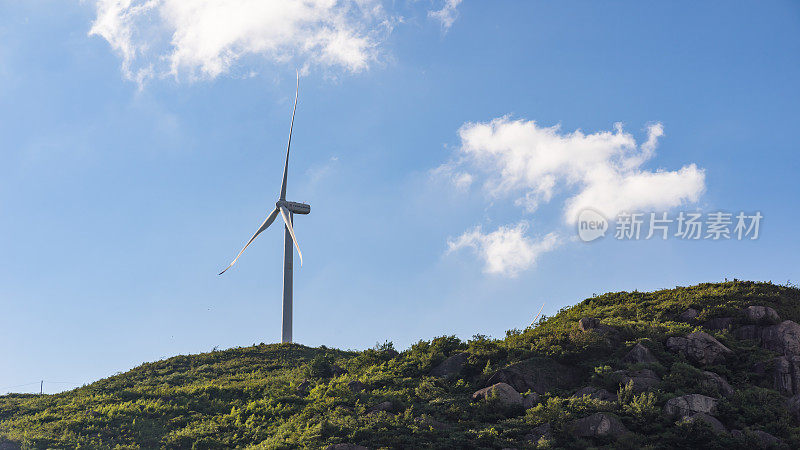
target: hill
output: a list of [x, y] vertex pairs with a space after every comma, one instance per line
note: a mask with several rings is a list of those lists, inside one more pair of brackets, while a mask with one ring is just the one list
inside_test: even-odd
[[449, 335], [420, 343], [398, 353], [389, 342], [366, 351], [354, 352], [289, 344], [261, 345], [165, 359], [58, 395], [0, 395], [0, 448], [215, 448], [238, 447], [281, 448], [589, 448], [800, 448], [800, 324], [800, 288], [765, 283], [734, 281], [650, 292], [618, 292], [593, 297], [541, 320], [528, 330], [511, 330], [503, 340], [477, 335], [465, 342]]

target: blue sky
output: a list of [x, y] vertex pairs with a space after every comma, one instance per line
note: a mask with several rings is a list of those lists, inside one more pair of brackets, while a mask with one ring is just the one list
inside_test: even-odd
[[[131, 3], [60, 1], [0, 2], [0, 360], [0, 392], [39, 390], [33, 383], [44, 378], [47, 393], [76, 386], [164, 357], [280, 340], [282, 232], [278, 226], [262, 234], [226, 276], [217, 277], [270, 211], [278, 194], [297, 66], [303, 70], [288, 188], [288, 199], [312, 204], [312, 214], [295, 219], [305, 265], [295, 271], [294, 340], [305, 345], [360, 349], [391, 339], [399, 349], [442, 334], [503, 336], [507, 329], [527, 327], [542, 304], [547, 315], [599, 292], [649, 290], [734, 278], [797, 282], [800, 265], [796, 127], [800, 119], [800, 6], [795, 2], [454, 2], [430, 1], [309, 3], [304, 10], [275, 2], [228, 1]], [[607, 208], [634, 206], [644, 211], [759, 212], [764, 216], [758, 240], [616, 240], [610, 236], [588, 244], [578, 241], [567, 212], [571, 204]]]

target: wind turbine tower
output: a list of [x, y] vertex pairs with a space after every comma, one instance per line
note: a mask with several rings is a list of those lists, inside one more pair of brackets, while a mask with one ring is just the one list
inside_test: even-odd
[[291, 122], [285, 162], [279, 198], [275, 205], [275, 208], [269, 215], [231, 263], [219, 275], [223, 274], [234, 265], [245, 250], [256, 238], [260, 234], [270, 226], [280, 213], [284, 223], [284, 266], [283, 289], [282, 324], [281, 343], [292, 343], [293, 286], [293, 244], [297, 249], [302, 266], [302, 254], [293, 229], [293, 214], [305, 215], [310, 213], [310, 205], [286, 200], [287, 180], [289, 158], [293, 127], [299, 92], [299, 74], [298, 72], [296, 92]]

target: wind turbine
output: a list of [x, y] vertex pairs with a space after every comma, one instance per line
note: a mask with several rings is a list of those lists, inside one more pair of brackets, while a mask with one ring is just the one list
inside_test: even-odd
[[231, 263], [219, 275], [223, 274], [234, 265], [245, 250], [256, 238], [260, 234], [270, 226], [280, 213], [285, 225], [284, 242], [284, 267], [283, 290], [282, 326], [282, 343], [292, 343], [292, 309], [293, 257], [292, 242], [297, 249], [302, 266], [302, 255], [292, 226], [294, 214], [310, 214], [310, 205], [302, 203], [287, 201], [286, 196], [288, 166], [293, 126], [299, 91], [299, 74], [298, 72], [296, 93], [292, 115], [291, 123], [279, 200], [275, 203], [275, 208], [269, 215]]

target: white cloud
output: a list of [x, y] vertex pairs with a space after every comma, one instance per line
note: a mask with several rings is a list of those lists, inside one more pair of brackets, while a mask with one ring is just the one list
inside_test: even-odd
[[[454, 160], [434, 169], [433, 174], [442, 176], [460, 189], [454, 174], [470, 174], [470, 182], [481, 177], [483, 190], [492, 198], [513, 197], [515, 204], [529, 213], [535, 212], [540, 205], [551, 201], [557, 193], [564, 194], [563, 219], [566, 224], [574, 224], [581, 209], [593, 208], [612, 220], [621, 212], [658, 211], [697, 201], [705, 189], [705, 171], [690, 163], [677, 170], [647, 170], [642, 166], [654, 157], [659, 138], [665, 133], [659, 122], [648, 126], [646, 140], [640, 144], [617, 123], [612, 130], [586, 134], [580, 131], [562, 132], [559, 126], [543, 127], [534, 122], [501, 117], [485, 123], [466, 123], [459, 131], [461, 146]], [[477, 228], [467, 231], [457, 239], [448, 241], [449, 252], [462, 247], [474, 247], [486, 263], [486, 272], [513, 274], [532, 266], [539, 254], [555, 247], [557, 240], [553, 233], [535, 243], [525, 236], [526, 227], [519, 225], [512, 227], [505, 226], [485, 235]]]
[[217, 77], [253, 57], [264, 58], [271, 62], [293, 62], [303, 64], [306, 68], [313, 65], [338, 68], [353, 72], [365, 70], [378, 57], [378, 47], [383, 36], [391, 30], [391, 19], [386, 16], [378, 0], [97, 0], [97, 17], [89, 34], [104, 37], [121, 57], [124, 76], [140, 83], [149, 77], [169, 74], [177, 77], [185, 74], [191, 79]]
[[440, 10], [433, 10], [428, 12], [429, 17], [439, 21], [442, 25], [443, 28], [446, 32], [453, 24], [458, 16], [458, 12], [457, 8], [462, 0], [445, 0], [444, 4]]
[[541, 254], [552, 250], [560, 243], [556, 233], [550, 233], [538, 240], [534, 240], [526, 236], [527, 225], [524, 221], [512, 226], [502, 226], [490, 233], [483, 233], [479, 226], [467, 231], [457, 238], [448, 240], [448, 253], [468, 247], [473, 249], [484, 262], [484, 272], [512, 277], [517, 276], [520, 271], [525, 270], [535, 265], [536, 261]]
[[639, 146], [631, 134], [624, 132], [620, 124], [615, 125], [614, 130], [585, 134], [579, 130], [567, 133], [560, 130], [559, 126], [541, 127], [533, 121], [515, 120], [504, 117], [485, 123], [466, 123], [459, 131], [462, 143], [459, 156], [461, 164], [485, 175], [484, 187], [491, 196], [517, 195], [516, 203], [531, 212], [541, 203], [550, 201], [559, 188], [572, 195], [565, 203], [564, 216], [567, 223], [574, 223], [581, 208], [593, 207], [611, 219], [622, 211], [652, 208], [663, 209], [697, 201], [705, 187], [705, 172], [692, 163], [676, 171], [648, 171], [641, 167], [655, 155], [658, 138], [663, 135], [663, 126], [657, 123], [649, 126], [647, 140]]
[[431, 177], [435, 179], [443, 179], [454, 186], [459, 191], [463, 192], [468, 190], [473, 181], [473, 176], [466, 172], [458, 170], [455, 164], [451, 163], [444, 164], [434, 169], [430, 172]]

